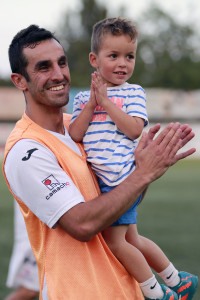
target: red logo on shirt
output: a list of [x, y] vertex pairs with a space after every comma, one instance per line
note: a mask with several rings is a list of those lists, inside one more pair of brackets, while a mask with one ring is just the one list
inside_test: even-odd
[[53, 175], [51, 175], [49, 176], [41, 182], [50, 190], [53, 190], [54, 188], [63, 186], [63, 187], [71, 184], [68, 182], [64, 183], [60, 183]]
[[46, 196], [46, 200], [48, 200], [58, 192], [62, 190], [64, 188], [70, 186], [70, 183], [68, 182], [63, 183], [59, 182], [51, 173], [51, 175], [44, 179], [42, 182], [51, 192]]

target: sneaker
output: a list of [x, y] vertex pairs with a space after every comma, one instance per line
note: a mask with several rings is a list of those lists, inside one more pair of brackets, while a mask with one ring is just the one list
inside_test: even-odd
[[166, 285], [161, 284], [161, 287], [164, 293], [164, 297], [161, 299], [155, 299], [145, 298], [145, 300], [179, 300], [178, 297], [178, 295], [168, 287], [164, 286]]
[[198, 282], [198, 277], [188, 273], [182, 271], [178, 274], [180, 278], [180, 280], [181, 280], [179, 284], [172, 288], [173, 287], [170, 287], [172, 290], [176, 292], [180, 300], [191, 300], [193, 297], [197, 288]]

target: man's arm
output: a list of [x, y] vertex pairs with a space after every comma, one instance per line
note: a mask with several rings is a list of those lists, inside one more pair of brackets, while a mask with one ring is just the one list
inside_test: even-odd
[[155, 125], [148, 133], [144, 133], [137, 148], [135, 155], [136, 157], [136, 169], [126, 180], [113, 190], [90, 201], [78, 204], [72, 208], [59, 219], [58, 223], [73, 237], [81, 241], [88, 241], [105, 228], [112, 224], [120, 216], [131, 207], [141, 193], [146, 189], [149, 184], [164, 174], [170, 166], [174, 164], [179, 160], [188, 156], [195, 152], [194, 148], [179, 154], [176, 153], [195, 136], [194, 134], [188, 126], [181, 128], [179, 123], [170, 124], [154, 139], [155, 135], [159, 129], [159, 125]]

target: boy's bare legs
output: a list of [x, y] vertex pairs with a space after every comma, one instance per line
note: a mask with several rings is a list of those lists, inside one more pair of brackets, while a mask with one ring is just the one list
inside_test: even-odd
[[[198, 277], [192, 274], [185, 272], [179, 272], [168, 259], [161, 249], [152, 241], [144, 237], [139, 235], [137, 231], [137, 226], [134, 224], [129, 225], [126, 237], [127, 242], [135, 246], [144, 256], [146, 260], [150, 267], [154, 269], [163, 280], [167, 286], [169, 286], [172, 290], [176, 292], [179, 298], [181, 297], [183, 298], [187, 295], [191, 300], [194, 294], [195, 294], [198, 282]], [[145, 288], [142, 283], [141, 288]]]
[[154, 269], [157, 273], [159, 273], [166, 269], [170, 264], [169, 260], [161, 249], [152, 241], [138, 234], [137, 228], [137, 224], [130, 224], [128, 228], [126, 235], [126, 239], [128, 243], [129, 243], [138, 249], [144, 256], [149, 266]]
[[[162, 299], [166, 295], [167, 289], [166, 287], [160, 285], [152, 272], [151, 267], [153, 267], [157, 270], [165, 271], [170, 266], [170, 262], [161, 250], [156, 244], [145, 238], [138, 235], [136, 223], [131, 225], [126, 225], [112, 226], [108, 228], [103, 231], [103, 236], [106, 242], [110, 249], [116, 257], [123, 265], [126, 269], [138, 282], [143, 292], [145, 297], [149, 299]], [[170, 291], [172, 296], [173, 291]]]
[[131, 244], [126, 240], [126, 236], [128, 229], [128, 225], [121, 225], [119, 226], [112, 226], [108, 228], [103, 231], [103, 236], [106, 242], [110, 249], [119, 261], [123, 264], [126, 269], [139, 283], [143, 282], [147, 280], [153, 276], [151, 269], [141, 251]]

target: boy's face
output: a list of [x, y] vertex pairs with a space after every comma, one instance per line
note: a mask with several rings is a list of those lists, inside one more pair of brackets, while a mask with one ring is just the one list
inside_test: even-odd
[[123, 84], [126, 81], [131, 77], [135, 66], [135, 62], [137, 45], [137, 40], [132, 41], [129, 35], [123, 35], [117, 36], [110, 34], [106, 34], [102, 39], [101, 47], [99, 51], [98, 55], [95, 55], [95, 59], [93, 62], [93, 67], [97, 68], [108, 87], [111, 87]]

